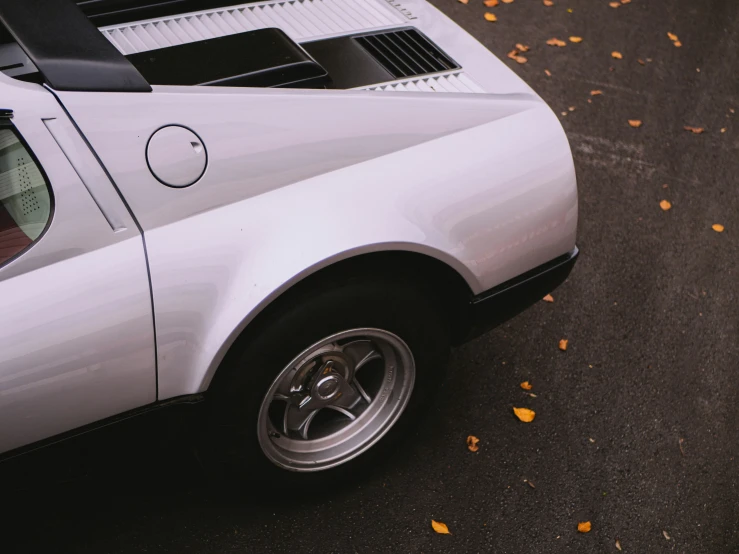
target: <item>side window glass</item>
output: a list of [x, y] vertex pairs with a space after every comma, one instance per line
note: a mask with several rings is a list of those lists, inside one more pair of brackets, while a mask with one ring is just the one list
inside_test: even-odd
[[22, 252], [41, 236], [49, 221], [52, 207], [51, 195], [42, 171], [15, 131], [12, 127], [0, 127], [0, 265]]

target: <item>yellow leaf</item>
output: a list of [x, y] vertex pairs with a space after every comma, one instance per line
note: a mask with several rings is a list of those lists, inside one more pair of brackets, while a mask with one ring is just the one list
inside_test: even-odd
[[554, 5], [554, 2], [551, 0], [543, 0], [544, 7], [545, 6], [550, 7]]
[[441, 522], [438, 522], [432, 519], [431, 522], [432, 527], [435, 532], [441, 534], [451, 534], [448, 529], [447, 525]]
[[525, 381], [520, 384], [520, 387], [525, 390], [531, 390], [533, 387], [530, 382], [526, 381]]
[[629, 125], [633, 128], [638, 128], [642, 126], [642, 121], [640, 120], [628, 120]]
[[674, 42], [678, 41], [679, 40], [677, 35], [670, 32], [667, 32], [667, 35], [670, 40]]
[[612, 57], [616, 59], [622, 59], [623, 57], [621, 53], [617, 51], [613, 51], [611, 54]]
[[578, 531], [582, 533], [586, 533], [590, 532], [591, 528], [591, 522], [589, 521], [585, 521], [587, 522], [582, 522], [578, 523], [577, 527]]
[[666, 200], [662, 200], [659, 204], [662, 210], [664, 211], [668, 211], [672, 206], [670, 202]]
[[548, 40], [547, 39], [546, 43], [551, 46], [563, 47], [566, 46], [566, 42], [556, 38], [552, 38]]
[[479, 441], [480, 440], [476, 437], [471, 435], [467, 437], [466, 441], [468, 449], [472, 452], [477, 452], [479, 449], [478, 445]]
[[484, 15], [484, 18], [488, 21], [493, 22], [497, 21], [497, 18], [495, 14], [488, 12], [487, 11]]
[[494, 7], [498, 5], [499, 4], [499, 0], [484, 0], [484, 5], [488, 7]]
[[566, 351], [568, 346], [568, 340], [566, 339], [561, 339], [559, 342], [558, 346], [561, 351]]
[[701, 134], [704, 132], [704, 128], [688, 126], [684, 126], [684, 129], [691, 132], [695, 134]]
[[552, 295], [551, 294], [547, 294], [543, 299], [543, 301], [551, 303], [555, 302], [554, 301], [554, 299]]
[[593, 90], [590, 92], [591, 96], [601, 95], [604, 93], [600, 90]]
[[570, 36], [569, 38], [570, 42], [575, 43], [579, 43], [583, 41], [583, 38], [578, 36]]
[[515, 45], [518, 50], [524, 53], [529, 51], [530, 49], [530, 47], [526, 45], [519, 43], [518, 43]]
[[529, 409], [525, 408], [519, 408], [513, 407], [514, 414], [517, 416], [520, 421], [528, 423], [533, 421], [535, 417], [535, 412]]
[[712, 229], [716, 232], [720, 233], [724, 231], [725, 227], [721, 224], [713, 224], [712, 227]]

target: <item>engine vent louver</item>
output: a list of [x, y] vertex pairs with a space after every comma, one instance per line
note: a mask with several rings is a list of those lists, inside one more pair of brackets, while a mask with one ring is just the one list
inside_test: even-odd
[[446, 55], [422, 34], [414, 29], [404, 29], [355, 37], [354, 39], [381, 65], [397, 79], [408, 77], [459, 69], [459, 65]]

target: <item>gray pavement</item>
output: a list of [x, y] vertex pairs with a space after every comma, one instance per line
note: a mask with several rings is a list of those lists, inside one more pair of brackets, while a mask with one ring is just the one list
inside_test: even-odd
[[[352, 485], [315, 497], [298, 491], [266, 500], [234, 491], [224, 492], [203, 476], [196, 458], [184, 443], [152, 419], [75, 440], [15, 464], [20, 490], [2, 501], [12, 514], [2, 519], [2, 552], [130, 552], [225, 553], [229, 552], [570, 553], [617, 552], [616, 539], [625, 553], [739, 553], [739, 383], [739, 121], [728, 109], [739, 109], [739, 3], [733, 0], [635, 0], [614, 10], [607, 0], [557, 0], [549, 9], [539, 0], [519, 0], [493, 8], [500, 21], [485, 22], [482, 1], [432, 0], [502, 59], [517, 41], [532, 46], [525, 66], [505, 59], [562, 117], [575, 156], [580, 188], [580, 260], [568, 282], [554, 293], [554, 304], [541, 303], [500, 328], [457, 350], [437, 407], [391, 461]], [[535, 409], [535, 422], [522, 425], [510, 413], [513, 405]], [[545, 46], [547, 38], [580, 35], [585, 41], [560, 48]], [[430, 529], [431, 518], [447, 523], [451, 536], [437, 535]], [[464, 441], [470, 433], [481, 438], [479, 453], [468, 453]], [[526, 379], [534, 383], [534, 399], [518, 387]], [[591, 533], [578, 534], [577, 521], [592, 521]], [[677, 49], [666, 36], [668, 31], [678, 34], [683, 46]], [[707, 129], [701, 136], [684, 131], [684, 124]], [[556, 348], [561, 337], [570, 340], [567, 353]], [[662, 198], [673, 203], [670, 212], [659, 209]], [[641, 129], [630, 128], [628, 119], [643, 120]], [[710, 228], [716, 222], [727, 228], [720, 235]], [[610, 58], [613, 50], [623, 53], [623, 61]], [[27, 488], [22, 479], [44, 484]]]

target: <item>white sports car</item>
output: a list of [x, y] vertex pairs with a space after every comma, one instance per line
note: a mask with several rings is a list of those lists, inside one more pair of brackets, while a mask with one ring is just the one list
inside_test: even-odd
[[423, 0], [272, 0], [232, 5], [233, 0], [0, 0], [0, 443], [0, 452], [12, 456], [103, 423], [181, 402], [205, 401], [208, 426], [203, 438], [247, 471], [307, 474], [373, 459], [406, 429], [439, 379], [451, 348], [513, 316], [562, 283], [576, 261], [577, 191], [571, 151], [556, 115], [521, 79], [463, 30]]

